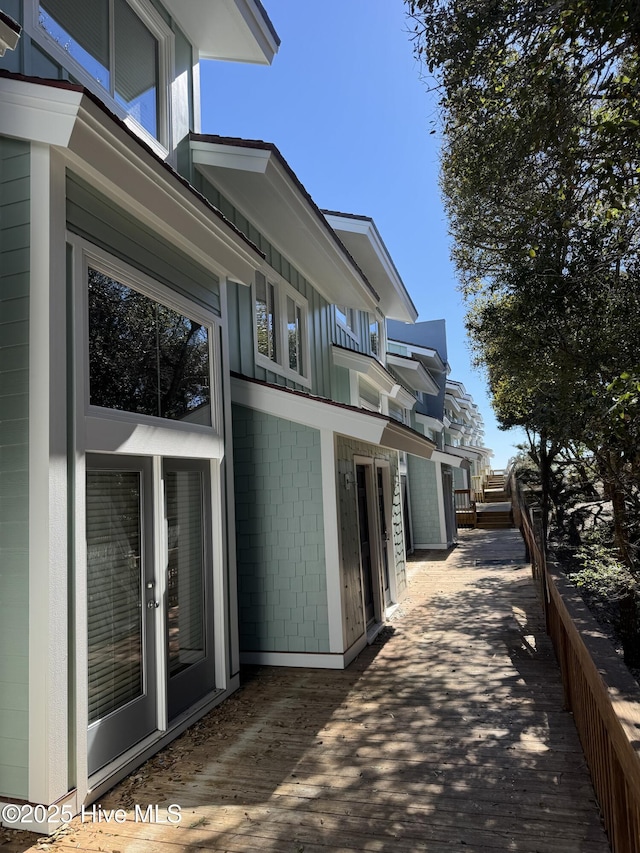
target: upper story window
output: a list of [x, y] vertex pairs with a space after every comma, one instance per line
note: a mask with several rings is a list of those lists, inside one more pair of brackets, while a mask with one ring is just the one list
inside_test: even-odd
[[48, 51], [79, 81], [108, 101], [115, 112], [136, 127], [148, 141], [157, 141], [168, 148], [168, 110], [169, 85], [168, 75], [171, 34], [152, 6], [143, 0], [92, 0], [89, 14], [85, 0], [39, 0], [36, 4], [37, 23], [36, 32], [42, 35]]
[[308, 305], [306, 299], [298, 292], [283, 281], [275, 282], [270, 281], [261, 273], [256, 273], [255, 292], [255, 313], [256, 361], [273, 371], [289, 377], [302, 384], [309, 385]]
[[87, 268], [88, 310], [89, 402], [91, 406], [172, 420], [212, 425], [210, 336], [208, 327], [202, 319], [195, 319], [135, 288], [120, 271], [117, 276], [107, 267], [90, 260]]
[[371, 354], [381, 360], [383, 353], [383, 336], [381, 323], [373, 315], [369, 315], [369, 330], [370, 348]]
[[336, 319], [337, 323], [349, 332], [352, 336], [356, 336], [357, 324], [357, 313], [355, 309], [346, 307], [347, 306], [336, 305], [335, 308]]

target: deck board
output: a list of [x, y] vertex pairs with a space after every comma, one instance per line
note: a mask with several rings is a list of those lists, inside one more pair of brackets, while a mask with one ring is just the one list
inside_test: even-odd
[[[242, 690], [100, 800], [103, 809], [175, 803], [183, 806], [180, 826], [134, 823], [132, 813], [124, 825], [74, 822], [63, 835], [45, 846], [56, 853], [87, 851], [170, 853], [201, 850], [288, 853], [448, 851], [538, 853], [608, 853], [609, 849], [572, 717], [562, 709], [562, 685], [527, 566], [485, 562], [522, 558], [524, 550], [517, 530], [462, 532], [459, 547], [446, 556], [422, 554], [409, 563], [409, 593], [382, 634], [345, 672], [259, 668], [248, 669]], [[6, 853], [36, 849], [12, 834]]]

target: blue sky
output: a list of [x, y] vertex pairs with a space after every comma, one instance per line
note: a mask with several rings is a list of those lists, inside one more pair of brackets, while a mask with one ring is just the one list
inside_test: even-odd
[[521, 437], [519, 433], [498, 431], [481, 374], [471, 368], [463, 321], [465, 311], [449, 255], [449, 238], [438, 185], [438, 144], [436, 102], [421, 77], [421, 68], [413, 57], [410, 29], [402, 0], [262, 0], [282, 42], [271, 67], [204, 61], [201, 70], [203, 132], [273, 141], [320, 208], [372, 216], [418, 310], [420, 320], [446, 318], [451, 378], [462, 381], [482, 410], [486, 427], [485, 444], [494, 450], [493, 467], [504, 467]]

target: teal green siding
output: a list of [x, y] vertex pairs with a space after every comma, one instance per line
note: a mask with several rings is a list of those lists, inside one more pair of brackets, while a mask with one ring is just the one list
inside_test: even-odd
[[422, 545], [436, 545], [443, 544], [440, 522], [437, 493], [437, 471], [435, 463], [408, 454], [407, 461], [411, 500], [410, 505], [414, 546], [418, 548]]
[[29, 144], [0, 137], [0, 796], [28, 797], [28, 712], [29, 580], [28, 512], [29, 340], [29, 293], [30, 149]]
[[241, 651], [303, 652], [312, 653], [329, 651], [320, 438], [320, 431], [234, 404], [233, 420], [240, 642]]
[[229, 343], [232, 370], [236, 370], [244, 375], [274, 384], [301, 390], [309, 390], [315, 395], [332, 399], [332, 383], [333, 369], [331, 353], [333, 314], [330, 305], [292, 264], [211, 184], [197, 171], [192, 176], [195, 187], [266, 254], [267, 263], [308, 301], [310, 368], [311, 389], [275, 371], [270, 371], [255, 363], [253, 321], [254, 316], [250, 288], [234, 284], [229, 293]]
[[216, 276], [199, 266], [186, 255], [170, 245], [159, 235], [140, 223], [133, 217], [102, 196], [98, 192], [76, 176], [69, 175], [67, 181], [67, 221], [70, 230], [132, 265], [173, 290], [220, 314], [219, 282]]
[[460, 468], [452, 468], [453, 472], [453, 477], [454, 489], [462, 489], [466, 488], [466, 480], [464, 471]]
[[339, 366], [335, 366], [334, 371], [333, 390], [334, 388], [333, 400], [346, 404], [351, 404], [351, 394], [350, 377], [348, 368]]

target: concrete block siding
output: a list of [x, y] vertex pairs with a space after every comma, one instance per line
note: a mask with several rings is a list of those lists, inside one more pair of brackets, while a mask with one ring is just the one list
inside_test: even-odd
[[238, 405], [233, 405], [233, 419], [240, 642], [241, 651], [259, 651], [316, 653], [329, 651], [329, 644], [321, 464], [320, 434], [318, 430]]
[[443, 543], [437, 495], [437, 469], [435, 463], [409, 454], [408, 459], [408, 473], [411, 491], [411, 511], [413, 538], [415, 547], [422, 545], [438, 545]]

